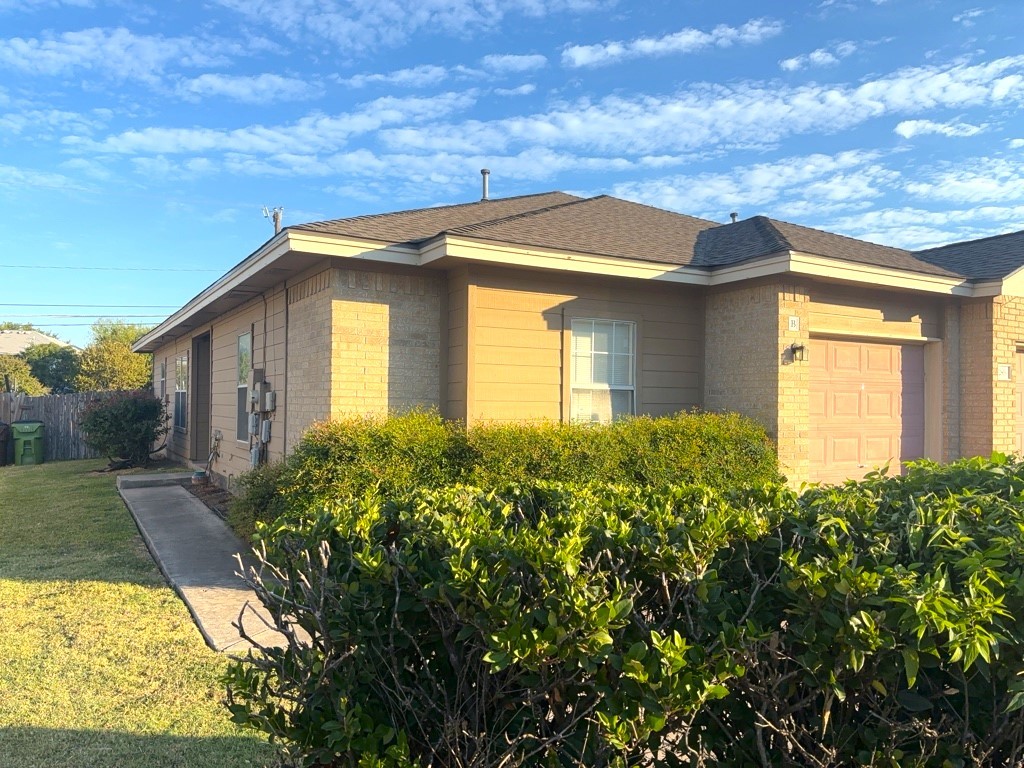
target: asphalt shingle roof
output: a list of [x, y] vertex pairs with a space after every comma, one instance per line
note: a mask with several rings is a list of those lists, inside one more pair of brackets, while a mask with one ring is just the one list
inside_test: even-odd
[[607, 196], [598, 196], [530, 212], [500, 220], [479, 223], [448, 230], [447, 234], [493, 240], [520, 245], [575, 251], [584, 253], [681, 265], [692, 265], [697, 239], [701, 232], [719, 224], [713, 222]]
[[533, 210], [580, 200], [581, 198], [561, 192], [549, 192], [531, 195], [478, 201], [471, 203], [409, 210], [303, 224], [287, 227], [291, 230], [308, 231], [382, 241], [392, 244], [415, 244], [427, 240], [443, 231], [486, 221], [505, 218]]
[[914, 252], [760, 216], [726, 225], [604, 195], [586, 199], [560, 192], [537, 194], [303, 224], [288, 229], [362, 238], [396, 244], [416, 245], [442, 234], [502, 242], [514, 245], [561, 250], [713, 270], [791, 251], [843, 261], [939, 276], [984, 279], [1003, 277], [1024, 265], [1024, 231]]
[[999, 279], [1007, 276], [1024, 265], [1024, 230], [970, 241], [966, 241], [916, 252], [918, 257], [929, 262], [969, 275], [975, 279]]

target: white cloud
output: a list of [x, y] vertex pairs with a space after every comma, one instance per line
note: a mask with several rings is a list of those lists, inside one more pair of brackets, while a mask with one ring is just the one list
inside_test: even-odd
[[321, 95], [323, 91], [320, 86], [300, 79], [264, 73], [256, 76], [241, 76], [207, 73], [191, 79], [180, 81], [175, 88], [176, 93], [187, 100], [196, 101], [208, 97], [223, 97], [243, 103], [260, 104], [311, 99]]
[[171, 38], [159, 36], [137, 35], [125, 28], [107, 29], [94, 28], [41, 38], [12, 38], [0, 40], [0, 66], [39, 75], [65, 75], [77, 70], [95, 71], [117, 80], [136, 80], [153, 83], [170, 63], [188, 67], [221, 66], [228, 62], [226, 54], [243, 52], [243, 46], [236, 42], [185, 37]]
[[931, 210], [910, 206], [868, 211], [830, 219], [827, 226], [833, 230], [859, 238], [913, 250], [933, 247], [955, 241], [987, 236], [1000, 232], [1018, 229], [1020, 221], [1024, 218], [1024, 205], [985, 205], [947, 210]]
[[948, 137], [966, 137], [973, 136], [985, 130], [987, 125], [975, 125], [958, 122], [941, 123], [925, 119], [902, 121], [894, 128], [894, 132], [906, 139], [921, 135], [936, 134]]
[[957, 203], [986, 203], [993, 204], [1024, 200], [1024, 161], [1001, 158], [982, 158], [967, 164], [954, 165], [945, 163], [937, 169], [930, 169], [923, 180], [907, 183], [903, 188], [910, 194], [932, 201], [945, 201]]
[[532, 93], [536, 90], [536, 85], [529, 83], [512, 88], [495, 88], [493, 93], [503, 96], [511, 96], [528, 95]]
[[388, 146], [401, 151], [454, 151], [470, 153], [507, 152], [520, 145], [571, 148], [621, 155], [669, 154], [702, 149], [762, 146], [791, 136], [817, 132], [837, 132], [889, 114], [921, 114], [937, 109], [958, 109], [989, 104], [1024, 104], [1024, 85], [1017, 80], [1024, 69], [1024, 55], [973, 65], [961, 64], [907, 68], [855, 86], [814, 83], [790, 87], [775, 83], [697, 84], [671, 96], [609, 96], [597, 102], [585, 100], [561, 104], [546, 112], [489, 121], [472, 120], [456, 124], [437, 122], [382, 131], [380, 138]]
[[786, 71], [795, 71], [810, 67], [830, 66], [839, 63], [840, 59], [845, 58], [853, 54], [858, 48], [857, 44], [851, 41], [845, 41], [835, 45], [831, 50], [824, 48], [817, 49], [807, 54], [803, 54], [780, 61], [780, 67]]
[[737, 44], [756, 44], [782, 33], [783, 26], [781, 22], [765, 19], [754, 19], [738, 27], [718, 25], [708, 33], [694, 28], [685, 28], [675, 33], [656, 38], [638, 38], [631, 41], [613, 41], [600, 44], [567, 46], [562, 53], [562, 65], [575, 68], [607, 65], [621, 60], [664, 55], [690, 53], [712, 47], [727, 47]]
[[360, 74], [340, 81], [341, 83], [358, 89], [371, 84], [381, 84], [408, 87], [421, 87], [440, 83], [448, 77], [449, 71], [444, 67], [433, 65], [421, 65], [415, 67], [402, 69], [387, 73]]
[[1013, 139], [1009, 141], [1009, 147], [1012, 149], [1017, 149], [1024, 148], [1024, 139]]
[[613, 186], [613, 195], [719, 220], [730, 210], [746, 207], [764, 208], [785, 199], [796, 200], [812, 199], [817, 203], [849, 203], [881, 196], [881, 187], [894, 183], [898, 175], [876, 163], [879, 154], [871, 152], [849, 151], [834, 155], [814, 154], [736, 168], [727, 173], [680, 174], [642, 182], [626, 182]]
[[233, 130], [219, 130], [204, 128], [149, 128], [128, 131], [97, 141], [77, 136], [66, 137], [63, 142], [68, 150], [101, 154], [152, 155], [196, 154], [215, 152], [240, 154], [251, 153], [263, 155], [294, 151], [310, 152], [335, 150], [345, 145], [351, 137], [374, 132], [387, 125], [396, 125], [436, 118], [471, 106], [475, 98], [474, 92], [441, 94], [430, 98], [406, 98], [384, 97], [365, 104], [353, 112], [336, 115], [312, 114], [290, 124], [270, 127], [255, 125]]
[[543, 68], [547, 63], [547, 58], [539, 54], [526, 55], [504, 54], [492, 54], [483, 57], [480, 63], [485, 69], [499, 73], [518, 73]]
[[507, 16], [518, 15], [539, 18], [561, 13], [578, 13], [594, 11], [611, 6], [615, 0], [457, 0], [295, 0], [285, 3], [274, 0], [214, 0], [220, 5], [244, 15], [252, 21], [273, 26], [292, 39], [297, 40], [312, 36], [336, 44], [344, 54], [359, 54], [385, 46], [390, 47], [402, 44], [415, 34], [432, 33], [456, 34], [464, 37], [472, 33], [497, 28]]
[[988, 12], [984, 9], [977, 8], [973, 8], [964, 11], [953, 16], [952, 19], [955, 23], [959, 23], [966, 27], [974, 26], [975, 22], [974, 20]]
[[4, 190], [18, 192], [28, 188], [62, 191], [85, 191], [86, 187], [66, 176], [50, 172], [21, 168], [5, 165], [0, 165], [0, 191]]
[[57, 133], [72, 132], [78, 134], [90, 134], [106, 126], [110, 116], [107, 110], [94, 110], [90, 113], [82, 113], [53, 109], [42, 109], [23, 106], [20, 110], [0, 114], [0, 131], [15, 134], [30, 134], [35, 138], [53, 138]]

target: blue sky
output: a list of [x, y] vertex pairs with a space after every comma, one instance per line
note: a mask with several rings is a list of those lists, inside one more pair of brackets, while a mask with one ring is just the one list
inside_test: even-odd
[[258, 247], [273, 231], [261, 208], [282, 206], [285, 224], [479, 199], [481, 167], [489, 167], [494, 198], [558, 189], [581, 194], [610, 194], [721, 221], [760, 214], [901, 247], [917, 248], [1024, 228], [1024, 3], [932, 0], [714, 0], [218, 0], [149, 3], [132, 0], [0, 0], [0, 303], [0, 320], [31, 321], [81, 346], [95, 315], [155, 323]]

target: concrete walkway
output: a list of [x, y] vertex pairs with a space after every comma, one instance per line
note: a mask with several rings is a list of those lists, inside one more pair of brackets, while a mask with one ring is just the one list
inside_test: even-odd
[[[236, 553], [248, 553], [249, 549], [218, 516], [180, 485], [181, 481], [192, 477], [192, 472], [118, 476], [118, 490], [134, 518], [145, 542], [164, 576], [186, 604], [207, 644], [215, 650], [242, 653], [249, 647], [232, 623], [237, 623], [243, 607], [248, 603], [244, 618], [245, 631], [262, 645], [276, 645], [282, 636], [266, 627], [257, 615], [268, 618], [268, 614], [238, 574], [239, 568]], [[251, 560], [246, 558], [247, 569]]]

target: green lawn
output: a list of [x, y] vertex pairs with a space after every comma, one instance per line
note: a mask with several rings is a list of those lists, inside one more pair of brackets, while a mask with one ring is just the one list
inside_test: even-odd
[[207, 649], [183, 605], [162, 579], [116, 491], [113, 476], [92, 474], [104, 461], [76, 461], [25, 467], [0, 467], [0, 766], [150, 767], [165, 766], [205, 768], [276, 765], [274, 753], [266, 743], [232, 725], [221, 703], [223, 692], [218, 679], [228, 659]]

